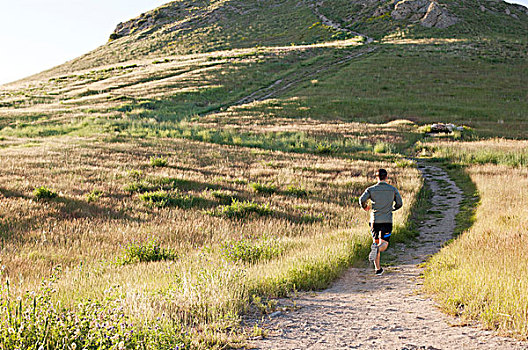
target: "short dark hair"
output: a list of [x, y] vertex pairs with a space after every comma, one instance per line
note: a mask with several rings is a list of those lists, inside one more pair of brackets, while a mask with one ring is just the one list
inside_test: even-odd
[[376, 171], [376, 176], [379, 177], [380, 180], [384, 180], [386, 179], [388, 174], [386, 170], [384, 169], [378, 169], [377, 173]]

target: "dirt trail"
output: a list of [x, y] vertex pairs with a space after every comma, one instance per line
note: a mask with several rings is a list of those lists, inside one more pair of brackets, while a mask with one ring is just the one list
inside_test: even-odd
[[[433, 190], [431, 217], [420, 225], [420, 241], [409, 245], [393, 244], [382, 258], [386, 263], [393, 256], [393, 266], [386, 266], [384, 276], [374, 276], [372, 268], [352, 268], [330, 288], [322, 292], [301, 294], [296, 300], [298, 309], [284, 313], [276, 313], [269, 317], [263, 327], [269, 331], [267, 338], [254, 342], [253, 349], [430, 349], [528, 349], [528, 343], [497, 336], [492, 332], [469, 326], [461, 326], [458, 320], [440, 312], [433, 301], [419, 294], [421, 269], [417, 265], [439, 250], [443, 243], [452, 237], [456, 216], [462, 196], [461, 191], [442, 169], [425, 164], [421, 168], [425, 180]], [[292, 302], [285, 300], [280, 303], [288, 304]]]
[[374, 47], [368, 47], [357, 52], [346, 56], [328, 64], [322, 67], [318, 67], [306, 68], [305, 70], [292, 73], [285, 77], [274, 82], [270, 85], [254, 92], [236, 102], [234, 105], [240, 105], [256, 101], [262, 101], [267, 99], [276, 97], [281, 93], [289, 89], [293, 86], [312, 78], [324, 72], [349, 62], [350, 61], [372, 52], [377, 49]]
[[305, 81], [321, 73], [348, 62], [354, 59], [373, 52], [378, 48], [376, 46], [367, 46], [374, 41], [373, 39], [364, 34], [353, 31], [343, 27], [338, 23], [331, 20], [320, 12], [319, 8], [323, 5], [324, 1], [319, 0], [309, 5], [313, 12], [320, 20], [323, 24], [331, 27], [337, 30], [345, 32], [364, 38], [364, 44], [367, 48], [356, 53], [351, 54], [334, 62], [332, 62], [323, 67], [317, 68], [314, 70], [309, 70], [293, 73], [286, 77], [278, 80], [274, 82], [270, 85], [254, 92], [249, 95], [244, 97], [235, 103], [235, 105], [240, 105], [256, 101], [261, 101], [275, 97], [279, 94], [287, 90], [293, 86]]
[[357, 32], [351, 30], [347, 28], [343, 27], [338, 23], [333, 21], [320, 12], [319, 8], [324, 5], [324, 0], [319, 0], [310, 6], [315, 15], [320, 19], [322, 24], [329, 26], [337, 30], [345, 32], [361, 37], [365, 39], [365, 43], [368, 44], [373, 43], [374, 39], [367, 36], [367, 35]]

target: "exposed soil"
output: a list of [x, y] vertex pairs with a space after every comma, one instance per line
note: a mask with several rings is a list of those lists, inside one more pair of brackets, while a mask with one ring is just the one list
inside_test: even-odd
[[462, 196], [461, 191], [441, 168], [425, 164], [420, 167], [426, 182], [433, 192], [432, 207], [429, 219], [421, 223], [419, 241], [408, 244], [393, 244], [386, 253], [382, 253], [382, 267], [385, 261], [385, 275], [375, 276], [372, 267], [352, 268], [330, 288], [322, 292], [304, 293], [291, 300], [281, 300], [279, 304], [286, 305], [296, 302], [293, 311], [272, 313], [261, 326], [269, 332], [265, 339], [255, 340], [252, 345], [254, 349], [449, 349], [528, 349], [528, 343], [498, 336], [493, 332], [479, 328], [478, 324], [468, 325], [460, 320], [444, 314], [435, 306], [435, 302], [420, 293], [421, 273], [420, 263], [439, 250], [444, 242], [452, 238], [456, 216]]

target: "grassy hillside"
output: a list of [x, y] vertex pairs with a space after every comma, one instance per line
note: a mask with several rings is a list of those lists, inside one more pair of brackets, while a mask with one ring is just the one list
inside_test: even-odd
[[250, 0], [177, 0], [145, 13], [118, 26], [108, 43], [78, 58], [36, 76], [42, 78], [139, 59], [208, 52], [238, 48], [248, 48], [266, 46], [300, 45], [326, 42], [331, 40], [351, 38], [358, 33], [380, 40], [390, 35], [403, 35], [408, 38], [463, 38], [473, 40], [503, 40], [526, 43], [526, 33], [528, 29], [528, 11], [524, 7], [499, 1], [467, 0], [461, 1], [443, 0], [438, 3], [459, 20], [447, 28], [425, 28], [417, 18], [394, 19], [394, 1], [340, 0], [317, 1], [313, 0], [268, 0], [264, 1]]
[[[421, 179], [412, 162], [402, 158], [416, 151], [465, 164], [473, 162], [525, 166], [525, 148], [491, 147], [487, 153], [479, 150], [489, 136], [526, 139], [528, 102], [527, 21], [522, 9], [497, 2], [465, 2], [441, 2], [462, 21], [448, 28], [427, 28], [409, 20], [397, 21], [386, 15], [372, 16], [383, 3], [352, 1], [176, 1], [120, 25], [112, 41], [91, 53], [44, 73], [0, 88], [0, 179], [0, 224], [2, 275], [11, 281], [0, 290], [0, 339], [7, 348], [86, 346], [104, 343], [109, 348], [221, 348], [262, 332], [259, 328], [243, 329], [240, 315], [255, 312], [265, 314], [275, 310], [269, 298], [301, 290], [323, 288], [349, 266], [363, 260], [367, 247], [366, 214], [357, 209], [357, 195], [373, 181], [372, 175], [377, 167], [386, 166], [408, 205], [397, 217], [397, 239], [413, 237], [412, 213], [422, 205]], [[479, 142], [450, 144], [426, 139], [419, 126], [437, 121], [468, 125], [474, 132], [453, 136]], [[355, 36], [356, 30], [378, 40], [373, 42]], [[98, 324], [88, 321], [96, 316], [102, 321]]]

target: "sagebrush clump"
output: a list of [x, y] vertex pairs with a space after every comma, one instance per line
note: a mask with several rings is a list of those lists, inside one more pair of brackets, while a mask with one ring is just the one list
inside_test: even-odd
[[38, 200], [44, 200], [56, 198], [58, 195], [55, 191], [45, 186], [40, 186], [42, 187], [36, 187], [33, 192], [34, 197]]
[[145, 243], [132, 243], [125, 247], [123, 254], [118, 260], [119, 263], [124, 265], [133, 263], [148, 262], [162, 261], [169, 260], [176, 260], [177, 256], [176, 252], [170, 248], [162, 248], [157, 240], [151, 240]]

